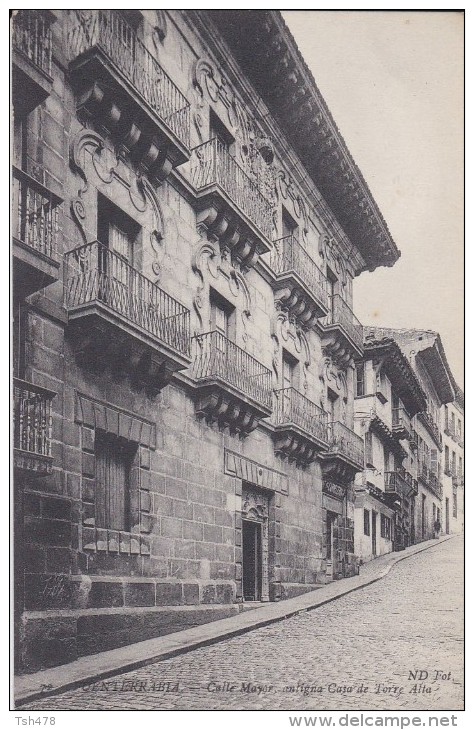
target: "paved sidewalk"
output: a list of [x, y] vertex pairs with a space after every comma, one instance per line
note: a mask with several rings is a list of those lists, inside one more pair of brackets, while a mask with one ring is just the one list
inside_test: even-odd
[[269, 604], [231, 617], [193, 628], [108, 651], [80, 658], [72, 663], [15, 678], [15, 705], [19, 706], [37, 698], [50, 696], [63, 691], [176, 656], [200, 647], [216, 643], [231, 637], [236, 636], [318, 607], [379, 580], [388, 574], [393, 565], [413, 555], [428, 549], [454, 537], [450, 535], [436, 540], [429, 540], [397, 553], [391, 553], [361, 566], [360, 575], [323, 586], [319, 589], [285, 601]]

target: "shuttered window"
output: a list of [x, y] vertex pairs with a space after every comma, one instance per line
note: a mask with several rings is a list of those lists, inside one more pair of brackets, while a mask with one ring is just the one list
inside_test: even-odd
[[130, 501], [129, 497], [130, 481], [130, 472], [133, 455], [131, 445], [116, 437], [97, 431], [95, 442], [96, 466], [96, 526], [110, 529], [126, 531], [130, 531]]

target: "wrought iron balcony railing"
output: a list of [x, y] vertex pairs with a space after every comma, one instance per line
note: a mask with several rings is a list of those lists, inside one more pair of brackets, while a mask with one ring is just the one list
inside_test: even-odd
[[329, 298], [329, 312], [327, 316], [321, 320], [322, 324], [327, 327], [339, 325], [348, 337], [361, 353], [363, 350], [363, 326], [354, 314], [349, 306], [340, 295], [334, 295]]
[[13, 167], [13, 203], [12, 230], [14, 238], [43, 255], [56, 260], [58, 255], [57, 248], [59, 213], [59, 206], [62, 202], [60, 198], [42, 184], [20, 169]]
[[439, 479], [438, 475], [433, 472], [429, 472], [429, 483], [428, 485], [432, 492], [441, 500], [443, 494], [442, 485]]
[[429, 481], [429, 468], [427, 463], [420, 461], [418, 463], [418, 478], [423, 480], [427, 485]]
[[12, 45], [14, 49], [24, 55], [31, 62], [49, 76], [51, 76], [52, 44], [52, 38], [51, 19], [40, 11], [28, 9], [24, 9], [16, 11], [13, 21], [12, 34]]
[[19, 464], [16, 457], [15, 462], [17, 466], [35, 471], [43, 471], [43, 468], [35, 466], [35, 457], [39, 457], [39, 461], [47, 461], [51, 456], [52, 424], [51, 403], [55, 393], [20, 379], [14, 378], [13, 397], [14, 415], [13, 413], [14, 432], [13, 441], [15, 450], [21, 452], [20, 457], [25, 456]]
[[440, 430], [433, 417], [432, 414], [426, 411], [424, 411], [420, 413], [419, 412], [418, 417], [429, 432], [434, 440], [440, 449], [442, 443]]
[[274, 391], [274, 412], [273, 417], [275, 426], [290, 425], [294, 425], [306, 433], [309, 437], [315, 437], [318, 441], [327, 442], [328, 438], [328, 433], [327, 416], [326, 412], [306, 397], [293, 388], [289, 387]]
[[271, 240], [272, 232], [272, 205], [261, 192], [257, 183], [251, 179], [229, 152], [225, 145], [215, 137], [193, 149], [190, 162], [189, 177], [191, 183], [197, 192], [216, 185], [224, 192], [237, 207], [253, 224], [267, 240]]
[[188, 101], [138, 37], [136, 31], [117, 10], [102, 9], [100, 10], [81, 10], [71, 11], [67, 36], [69, 59], [73, 60], [94, 48], [99, 49], [131, 85], [133, 89], [188, 149], [190, 144], [190, 106]]
[[307, 287], [314, 297], [326, 307], [327, 305], [327, 282], [322, 272], [313, 260], [300, 244], [294, 235], [288, 235], [274, 242], [274, 248], [271, 254], [270, 261], [270, 265], [273, 271], [277, 275], [286, 274], [292, 272], [299, 276], [303, 284]]
[[190, 356], [190, 311], [126, 262], [102, 243], [95, 241], [70, 251], [65, 256], [65, 306], [69, 311], [79, 309], [90, 303], [100, 303], [131, 323], [186, 357]]
[[333, 422], [328, 424], [328, 443], [330, 452], [338, 452], [342, 456], [346, 457], [359, 466], [361, 471], [364, 469], [364, 443], [362, 438], [341, 422]]
[[399, 432], [404, 433], [408, 438], [412, 430], [410, 417], [406, 411], [403, 407], [399, 407], [392, 410], [392, 428], [395, 432]]
[[228, 384], [243, 395], [252, 399], [259, 404], [270, 411], [272, 406], [271, 371], [225, 336], [217, 331], [214, 331], [194, 336], [194, 358], [191, 370], [196, 381], [218, 380]]
[[385, 480], [385, 491], [388, 493], [395, 493], [402, 498], [405, 498], [409, 496], [413, 489], [413, 480], [410, 474], [403, 469], [390, 472], [385, 472], [384, 482]]

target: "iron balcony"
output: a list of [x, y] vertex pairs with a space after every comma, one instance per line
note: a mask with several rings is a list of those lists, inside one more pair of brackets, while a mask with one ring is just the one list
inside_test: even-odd
[[119, 367], [119, 361], [127, 361], [133, 377], [165, 384], [174, 371], [186, 368], [190, 362], [190, 311], [102, 243], [94, 241], [65, 254], [64, 301], [68, 314], [69, 322], [75, 333], [74, 342], [77, 347], [77, 352], [92, 360], [108, 361]]
[[328, 423], [328, 451], [321, 454], [321, 458], [323, 461], [323, 470], [328, 477], [339, 477], [344, 480], [349, 480], [358, 472], [362, 472], [365, 466], [364, 457], [364, 443], [362, 438], [344, 424], [338, 421]]
[[273, 223], [273, 211], [271, 203], [266, 198], [256, 180], [252, 179], [220, 140], [214, 138], [193, 149], [191, 159], [184, 172], [195, 193], [195, 205], [198, 211], [198, 223], [202, 225], [224, 245], [230, 249], [233, 256], [238, 258], [246, 267], [251, 267], [260, 254], [270, 251]]
[[329, 297], [329, 313], [320, 321], [323, 331], [323, 343], [328, 342], [331, 348], [333, 338], [336, 348], [340, 345], [355, 357], [361, 357], [363, 353], [363, 327], [355, 315], [350, 307], [339, 294]]
[[311, 327], [318, 318], [328, 314], [328, 305], [327, 282], [321, 270], [301, 245], [295, 236], [291, 234], [274, 242], [274, 248], [270, 255], [270, 267], [273, 272], [275, 279], [272, 285], [275, 291], [276, 298], [288, 309], [290, 316], [294, 316], [304, 327]]
[[274, 391], [274, 398], [273, 421], [275, 428], [275, 450], [291, 459], [307, 464], [315, 460], [317, 452], [328, 449], [328, 434], [327, 415], [323, 409], [292, 387], [279, 389]]
[[397, 438], [404, 439], [409, 439], [412, 432], [411, 421], [409, 416], [404, 407], [399, 407], [392, 410], [392, 432]]
[[271, 371], [234, 342], [215, 329], [214, 331], [193, 336], [194, 353], [191, 374], [196, 383], [197, 397], [197, 412], [212, 421], [216, 421], [238, 432], [247, 433], [256, 427], [260, 419], [271, 414], [272, 407]]
[[63, 200], [41, 183], [19, 168], [13, 166], [13, 211], [12, 218], [14, 277], [17, 288], [21, 288], [22, 294], [26, 296], [47, 286], [58, 279], [59, 273], [58, 240], [60, 206]]
[[67, 50], [72, 81], [77, 91], [79, 108], [93, 116], [97, 114], [112, 134], [116, 131], [123, 144], [134, 152], [141, 149], [144, 163], [159, 176], [166, 177], [172, 167], [179, 165], [189, 159], [190, 132], [190, 105], [186, 98], [140, 39], [136, 29], [116, 10], [70, 10], [67, 32]]
[[401, 469], [389, 472], [385, 472], [384, 480], [385, 486], [385, 493], [395, 495], [403, 499], [410, 497], [414, 492], [413, 480], [410, 474], [405, 469]]
[[16, 115], [23, 116], [29, 113], [45, 100], [51, 92], [53, 83], [52, 74], [52, 25], [55, 20], [53, 13], [48, 10], [40, 10], [22, 9], [15, 12], [12, 23], [12, 98]]

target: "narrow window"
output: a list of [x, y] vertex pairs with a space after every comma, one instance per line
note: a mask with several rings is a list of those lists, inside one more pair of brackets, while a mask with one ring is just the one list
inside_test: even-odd
[[369, 536], [370, 536], [370, 511], [366, 509], [364, 509], [364, 535]]
[[356, 396], [360, 397], [365, 395], [365, 366], [364, 362], [356, 362]]
[[99, 430], [96, 434], [95, 443], [96, 469], [96, 526], [116, 530], [129, 531], [131, 527], [130, 522], [130, 471], [135, 449], [127, 442], [114, 436], [109, 435]]

